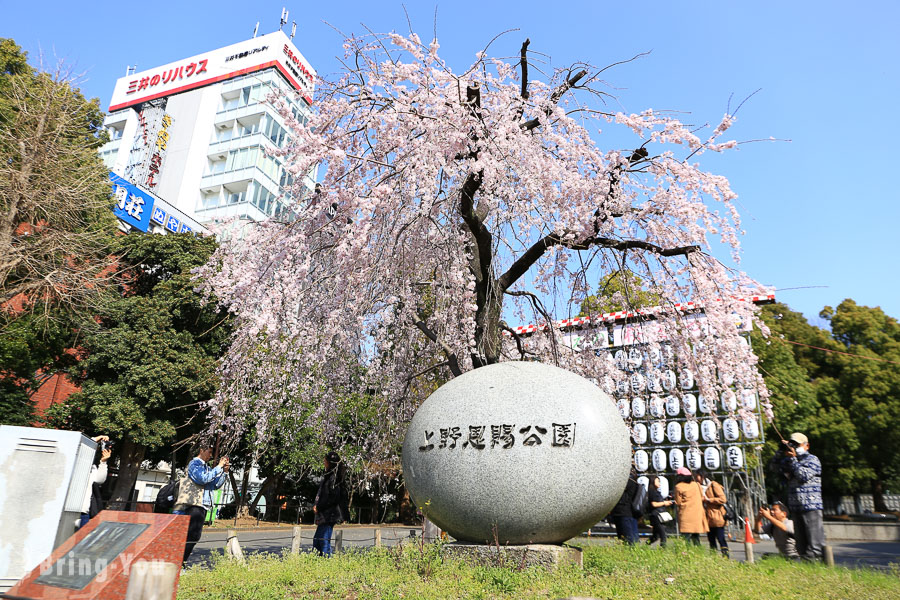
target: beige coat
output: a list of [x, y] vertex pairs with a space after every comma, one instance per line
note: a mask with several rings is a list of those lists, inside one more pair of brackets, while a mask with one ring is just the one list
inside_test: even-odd
[[677, 483], [674, 492], [674, 501], [677, 509], [679, 532], [683, 534], [706, 533], [710, 530], [703, 504], [703, 490], [697, 482], [692, 481], [688, 483]]
[[704, 505], [709, 527], [724, 527], [726, 523], [725, 520], [725, 510], [724, 506], [727, 501], [723, 486], [715, 481], [711, 481], [706, 491], [706, 495]]

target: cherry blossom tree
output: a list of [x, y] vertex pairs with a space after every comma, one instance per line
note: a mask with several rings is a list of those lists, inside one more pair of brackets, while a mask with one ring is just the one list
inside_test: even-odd
[[[294, 214], [283, 222], [267, 221], [221, 248], [201, 273], [206, 291], [214, 293], [235, 314], [239, 326], [221, 369], [221, 389], [209, 405], [213, 428], [235, 434], [243, 427], [289, 432], [298, 422], [316, 423], [325, 438], [335, 435], [339, 402], [353, 393], [370, 393], [382, 416], [370, 439], [373, 454], [389, 455], [418, 402], [442, 381], [472, 369], [507, 360], [543, 360], [586, 375], [607, 386], [622, 375], [607, 356], [567, 349], [552, 320], [572, 315], [605, 275], [619, 271], [633, 273], [665, 304], [646, 321], [656, 340], [668, 338], [680, 364], [696, 370], [703, 393], [714, 394], [723, 379], [756, 387], [755, 357], [735, 328], [735, 313], [752, 319], [753, 306], [735, 298], [759, 290], [751, 279], [726, 267], [712, 255], [714, 247], [739, 255], [740, 221], [727, 178], [703, 170], [696, 161], [706, 153], [732, 150], [738, 143], [721, 139], [736, 119], [727, 113], [717, 125], [689, 126], [667, 113], [649, 110], [633, 115], [613, 111], [603, 69], [581, 63], [530, 79], [537, 67], [526, 40], [515, 59], [492, 59], [485, 48], [467, 69], [457, 74], [439, 57], [437, 40], [425, 45], [416, 35], [388, 34], [346, 39], [344, 70], [334, 81], [319, 81], [311, 119], [301, 123], [275, 98], [293, 133], [288, 147], [273, 150], [296, 178]], [[689, 300], [704, 306], [709, 331], [692, 334], [675, 304]], [[540, 320], [549, 326], [527, 339], [516, 336], [512, 326]], [[315, 193], [304, 194], [300, 180], [316, 172]], [[617, 148], [602, 148], [608, 138]]]

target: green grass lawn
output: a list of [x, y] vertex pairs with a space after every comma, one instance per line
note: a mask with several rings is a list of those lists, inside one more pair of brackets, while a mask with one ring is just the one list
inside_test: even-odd
[[694, 600], [783, 599], [787, 600], [864, 599], [886, 600], [900, 597], [900, 568], [889, 573], [860, 569], [830, 568], [816, 564], [798, 564], [771, 557], [750, 565], [727, 560], [702, 548], [689, 547], [673, 540], [667, 549], [613, 545], [584, 545], [584, 569], [568, 566], [552, 571], [536, 568], [518, 569], [516, 565], [476, 566], [456, 559], [442, 558], [439, 545], [409, 545], [405, 548], [346, 552], [327, 560], [307, 553], [299, 556], [252, 556], [245, 566], [218, 557], [210, 568], [191, 568], [182, 574], [178, 597], [182, 600], [218, 599], [253, 600], [295, 598], [341, 598], [364, 599], [391, 598], [422, 599], [445, 598], [561, 598], [573, 596], [631, 600]]

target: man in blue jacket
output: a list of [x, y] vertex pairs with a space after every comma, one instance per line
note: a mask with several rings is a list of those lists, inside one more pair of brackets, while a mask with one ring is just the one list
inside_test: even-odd
[[794, 531], [797, 551], [801, 558], [814, 559], [821, 559], [824, 545], [823, 506], [821, 486], [821, 463], [817, 457], [809, 453], [809, 441], [806, 435], [796, 432], [790, 435], [788, 440], [782, 440], [783, 452], [780, 464], [781, 471], [787, 482], [788, 494], [788, 505], [791, 513], [794, 517]]
[[195, 457], [189, 463], [185, 477], [181, 480], [178, 497], [172, 514], [188, 515], [190, 519], [187, 538], [183, 560], [183, 565], [187, 561], [194, 547], [202, 535], [202, 527], [206, 517], [207, 510], [211, 509], [213, 505], [213, 491], [221, 487], [227, 479], [227, 473], [229, 466], [229, 461], [227, 457], [221, 458], [216, 468], [210, 468], [207, 463], [212, 458], [213, 450], [209, 444], [201, 444]]

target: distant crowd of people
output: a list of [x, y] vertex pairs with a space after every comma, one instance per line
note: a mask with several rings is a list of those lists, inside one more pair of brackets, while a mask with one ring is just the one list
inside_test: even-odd
[[[623, 494], [609, 515], [618, 538], [629, 544], [638, 543], [638, 519], [646, 517], [652, 532], [647, 544], [658, 542], [664, 547], [667, 541], [666, 523], [675, 520], [680, 535], [691, 544], [700, 545], [700, 535], [705, 533], [711, 549], [729, 555], [726, 527], [729, 518], [728, 499], [723, 485], [711, 478], [709, 473], [703, 469], [692, 471], [684, 467], [676, 469], [676, 482], [672, 494], [664, 495], [661, 477], [650, 477], [645, 488], [638, 480], [638, 473], [633, 467]], [[817, 560], [822, 558], [824, 545], [823, 509], [821, 490], [821, 464], [818, 458], [809, 452], [809, 440], [803, 433], [794, 433], [781, 442], [781, 447], [772, 460], [772, 467], [781, 477], [786, 488], [787, 504], [780, 500], [760, 508], [756, 517], [756, 529], [774, 539], [780, 554], [788, 558]], [[675, 518], [667, 509], [675, 508]]]
[[[214, 468], [210, 464], [215, 450], [210, 444], [202, 443], [195, 448], [196, 455], [189, 463], [184, 476], [161, 489], [156, 504], [156, 511], [168, 512], [171, 507], [172, 514], [189, 516], [189, 523], [183, 559], [183, 564], [187, 561], [200, 538], [207, 513], [214, 506], [213, 493], [227, 482], [230, 463], [227, 457], [220, 458]], [[349, 519], [348, 494], [346, 484], [345, 467], [339, 455], [331, 450], [324, 457], [325, 472], [317, 492], [313, 506], [316, 528], [313, 540], [314, 550], [322, 556], [332, 556], [331, 539], [334, 526]], [[107, 462], [111, 455], [108, 436], [102, 435], [92, 438], [98, 445], [78, 526], [83, 527], [103, 508], [99, 487], [107, 479]]]

